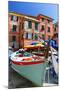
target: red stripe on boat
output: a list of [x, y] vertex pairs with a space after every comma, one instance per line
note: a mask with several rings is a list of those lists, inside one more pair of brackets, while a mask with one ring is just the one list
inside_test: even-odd
[[45, 60], [41, 60], [41, 61], [29, 62], [19, 62], [13, 61], [11, 62], [17, 65], [29, 65], [40, 64], [45, 62]]

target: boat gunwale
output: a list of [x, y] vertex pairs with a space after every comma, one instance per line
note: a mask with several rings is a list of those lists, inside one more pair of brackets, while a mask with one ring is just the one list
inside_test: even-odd
[[45, 62], [45, 60], [39, 60], [41, 61], [29, 62], [23, 62], [11, 61], [13, 63], [17, 65], [21, 65], [22, 66], [27, 65], [31, 65], [40, 64]]

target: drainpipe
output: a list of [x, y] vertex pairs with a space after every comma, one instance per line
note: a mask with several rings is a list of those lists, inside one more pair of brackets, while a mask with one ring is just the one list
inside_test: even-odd
[[20, 18], [21, 19], [19, 16], [19, 50], [20, 48], [20, 36], [21, 24]]
[[24, 24], [25, 18], [23, 16], [21, 19], [22, 24], [21, 22], [21, 24], [22, 36], [23, 34], [22, 39], [23, 40], [22, 43], [23, 41], [23, 46], [22, 46], [24, 50]]

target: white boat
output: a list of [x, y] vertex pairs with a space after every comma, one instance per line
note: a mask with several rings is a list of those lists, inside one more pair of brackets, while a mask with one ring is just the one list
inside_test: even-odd
[[43, 86], [44, 76], [45, 70], [48, 62], [46, 61], [44, 57], [42, 58], [39, 57], [35, 55], [32, 55], [32, 54], [25, 51], [25, 54], [23, 51], [25, 50], [20, 50], [22, 49], [19, 50], [15, 52], [11, 55], [11, 67], [18, 73], [24, 77], [28, 79], [34, 83], [35, 85], [39, 86]]
[[58, 51], [56, 50], [52, 47], [51, 48], [50, 46], [51, 52], [52, 63], [56, 74], [58, 75], [59, 73], [59, 69], [58, 56]]

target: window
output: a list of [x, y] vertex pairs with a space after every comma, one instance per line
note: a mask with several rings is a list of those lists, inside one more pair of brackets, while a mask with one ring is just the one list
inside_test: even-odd
[[35, 40], [38, 40], [38, 36], [39, 35], [35, 34]]
[[54, 30], [56, 31], [56, 26]]
[[31, 33], [26, 33], [26, 39], [32, 39], [33, 38]]
[[26, 39], [28, 39], [28, 33], [26, 33]]
[[12, 39], [12, 41], [16, 41], [16, 36], [13, 36]]
[[18, 20], [18, 15], [16, 20], [17, 22]]
[[42, 30], [44, 30], [44, 25], [42, 25]]
[[48, 40], [50, 40], [50, 36], [48, 36]]
[[42, 18], [43, 23], [44, 22], [44, 18]]
[[38, 30], [38, 24], [39, 23], [35, 22], [35, 30]]
[[11, 20], [13, 20], [13, 16], [11, 16]]
[[50, 27], [48, 27], [48, 32], [50, 32]]
[[16, 25], [13, 25], [13, 29], [12, 27], [13, 32], [15, 32], [17, 27]]
[[11, 16], [11, 20], [16, 21], [18, 21], [18, 17], [16, 16]]
[[28, 33], [28, 39], [32, 39], [32, 34], [30, 33]]
[[43, 33], [42, 36], [43, 40], [45, 37], [45, 35]]
[[28, 27], [31, 28], [32, 28], [32, 22], [30, 20], [28, 23]]
[[48, 23], [50, 23], [50, 20], [48, 20]]
[[32, 34], [32, 40], [33, 38], [33, 32]]

